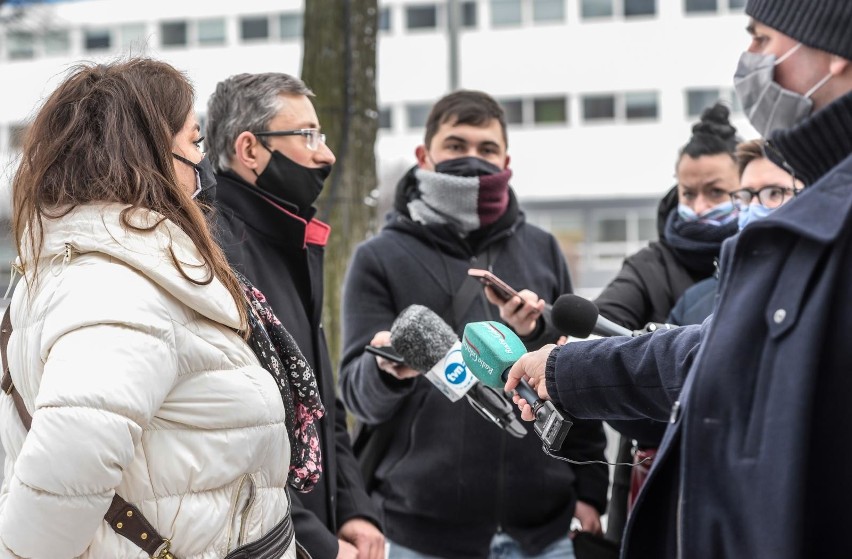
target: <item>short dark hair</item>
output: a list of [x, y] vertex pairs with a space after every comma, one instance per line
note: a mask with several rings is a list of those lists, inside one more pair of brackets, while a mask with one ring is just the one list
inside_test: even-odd
[[506, 126], [505, 113], [500, 104], [489, 95], [481, 91], [467, 90], [459, 90], [442, 97], [432, 108], [426, 122], [425, 143], [427, 149], [441, 125], [451, 122], [456, 125], [486, 126], [492, 119], [496, 119], [500, 124], [504, 141], [508, 145]]

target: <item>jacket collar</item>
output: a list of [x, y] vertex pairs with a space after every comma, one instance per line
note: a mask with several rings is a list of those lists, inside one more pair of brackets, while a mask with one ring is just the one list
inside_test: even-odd
[[323, 247], [327, 244], [331, 229], [329, 225], [312, 217], [308, 219], [295, 215], [271, 197], [266, 195], [258, 188], [250, 184], [233, 172], [217, 173], [217, 204], [229, 208], [239, 215], [248, 226], [256, 230], [277, 244], [304, 249], [309, 245]]
[[[126, 230], [121, 220], [121, 213], [127, 205], [96, 203], [78, 207], [58, 218], [43, 220], [43, 242], [39, 267], [54, 271], [81, 254], [96, 252], [104, 254], [122, 262], [143, 274], [186, 305], [206, 317], [231, 328], [240, 328], [239, 313], [234, 299], [218, 278], [206, 284], [196, 284], [187, 280], [173, 262], [172, 253], [186, 275], [202, 283], [209, 278], [209, 269], [203, 264], [201, 256], [190, 237], [176, 225], [151, 210], [139, 209], [128, 215], [128, 222], [140, 228], [154, 227], [149, 231]], [[31, 248], [26, 243], [20, 249], [23, 262], [32, 262], [33, 256]]]
[[847, 223], [852, 212], [852, 154], [813, 185], [805, 189], [792, 201], [786, 204], [765, 218], [748, 225], [742, 234], [766, 228], [780, 227], [794, 232], [804, 237], [823, 243], [828, 243], [837, 238]]
[[820, 178], [847, 158], [852, 152], [852, 92], [850, 92], [815, 113], [799, 125], [787, 130], [780, 130], [771, 135], [767, 148], [767, 155], [775, 163], [793, 173], [808, 185], [816, 183]]

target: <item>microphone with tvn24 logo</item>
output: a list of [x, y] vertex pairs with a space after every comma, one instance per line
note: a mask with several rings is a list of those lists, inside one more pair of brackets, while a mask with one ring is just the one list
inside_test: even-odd
[[461, 345], [453, 329], [433, 311], [421, 305], [411, 305], [401, 312], [391, 327], [391, 347], [404, 358], [405, 365], [420, 372], [451, 401], [455, 402], [464, 397], [484, 417], [517, 438], [527, 435], [527, 430], [516, 416], [511, 403], [504, 396], [502, 390], [495, 390], [478, 382], [477, 378], [468, 372], [461, 354]]
[[[463, 358], [469, 370], [485, 385], [502, 390], [506, 383], [508, 370], [526, 351], [525, 346], [514, 332], [502, 323], [492, 321], [468, 323], [463, 333], [462, 350]], [[566, 436], [573, 423], [562, 415], [550, 401], [541, 400], [538, 395], [525, 380], [521, 380], [517, 388], [518, 395], [529, 403], [535, 416], [534, 429], [543, 442], [544, 451], [548, 454], [560, 450]]]

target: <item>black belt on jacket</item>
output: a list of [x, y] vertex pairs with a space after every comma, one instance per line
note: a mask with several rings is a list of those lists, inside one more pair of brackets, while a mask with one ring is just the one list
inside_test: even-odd
[[[225, 559], [280, 559], [294, 540], [294, 528], [291, 515], [288, 506], [288, 512], [283, 520], [276, 525], [259, 539], [241, 546], [235, 549], [226, 555]], [[297, 544], [297, 558], [311, 559], [309, 555]]]

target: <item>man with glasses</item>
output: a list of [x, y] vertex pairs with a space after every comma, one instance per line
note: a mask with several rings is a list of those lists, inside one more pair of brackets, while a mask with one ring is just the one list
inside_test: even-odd
[[219, 83], [208, 103], [207, 155], [217, 173], [217, 216], [220, 241], [231, 264], [260, 289], [287, 330], [291, 333], [315, 373], [327, 414], [321, 419], [320, 444], [322, 474], [318, 485], [309, 493], [292, 493], [293, 517], [297, 539], [314, 558], [384, 558], [384, 541], [377, 515], [364, 488], [360, 470], [352, 452], [345, 411], [336, 395], [333, 371], [321, 323], [323, 300], [323, 255], [330, 228], [314, 218], [316, 200], [336, 158], [327, 146], [310, 97], [314, 94], [298, 79], [283, 73], [237, 74]]
[[[738, 223], [740, 231], [749, 224], [757, 220], [768, 216], [779, 207], [793, 199], [803, 188], [802, 182], [770, 160], [766, 155], [766, 143], [761, 138], [740, 143], [735, 153], [740, 176], [740, 189], [730, 193], [731, 200], [738, 211]], [[715, 301], [718, 281], [718, 269], [714, 275], [695, 284], [686, 290], [672, 309], [666, 322], [678, 325], [700, 324], [712, 312]]]

